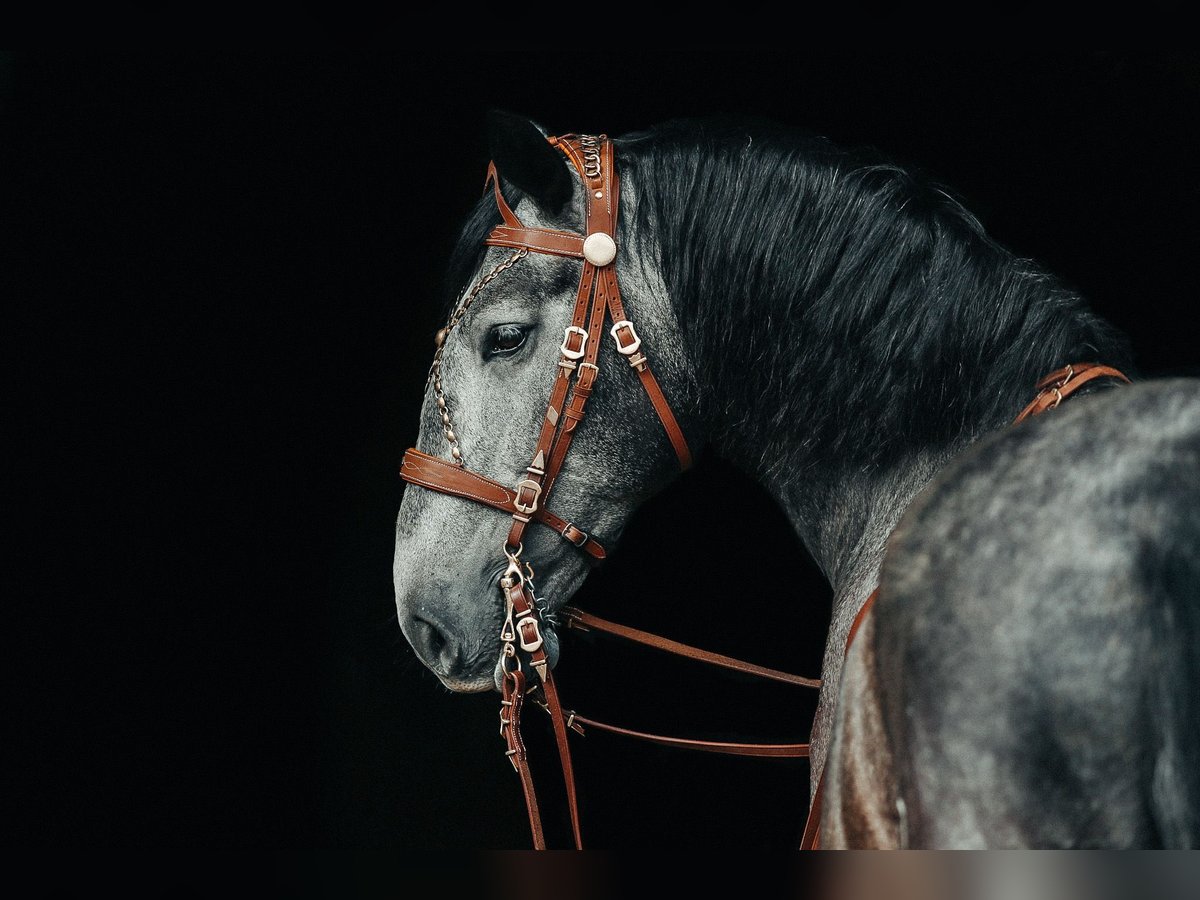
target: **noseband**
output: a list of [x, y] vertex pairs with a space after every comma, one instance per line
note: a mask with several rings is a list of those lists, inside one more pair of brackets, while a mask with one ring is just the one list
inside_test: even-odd
[[[585, 199], [585, 234], [524, 226], [505, 201], [494, 164], [489, 164], [488, 177], [502, 221], [484, 243], [514, 251], [468, 290], [437, 337], [437, 349], [429, 375], [451, 457], [450, 461], [410, 448], [404, 456], [400, 474], [406, 482], [488, 506], [511, 516], [512, 523], [502, 549], [509, 563], [498, 583], [506, 606], [499, 641], [503, 673], [500, 721], [507, 754], [522, 783], [535, 848], [546, 849], [540, 813], [520, 726], [523, 704], [528, 697], [550, 715], [562, 768], [575, 846], [583, 847], [568, 732], [584, 733], [585, 726], [667, 746], [733, 755], [784, 758], [808, 757], [809, 744], [755, 744], [708, 741], [652, 734], [607, 724], [563, 708], [546, 654], [541, 622], [550, 617], [535, 594], [532, 566], [521, 558], [525, 528], [535, 522], [553, 530], [597, 562], [606, 558], [605, 548], [584, 529], [544, 507], [567, 454], [599, 372], [598, 362], [607, 312], [615, 348], [636, 373], [683, 469], [689, 468], [692, 460], [687, 441], [650, 367], [642, 342], [622, 303], [615, 264], [619, 186], [612, 143], [606, 136], [570, 135], [548, 139], [579, 172]], [[583, 265], [571, 321], [564, 334], [556, 376], [528, 468], [512, 488], [467, 468], [441, 384], [441, 360], [448, 336], [486, 286], [532, 252], [583, 260]], [[567, 627], [595, 631], [705, 663], [803, 687], [820, 688], [820, 682], [705, 651], [566, 607], [563, 612]], [[1092, 362], [1054, 371], [1037, 384], [1038, 393], [1013, 424], [1052, 409], [1085, 384], [1101, 378], [1129, 381], [1121, 372]], [[815, 792], [802, 843], [804, 848], [816, 848], [824, 777]], [[847, 640], [845, 652], [877, 595], [877, 590], [860, 610]], [[528, 661], [538, 679], [527, 679], [523, 659]]]
[[[585, 201], [585, 234], [526, 227], [505, 202], [493, 163], [487, 173], [502, 221], [489, 235], [485, 244], [515, 251], [468, 290], [439, 335], [430, 378], [452, 461], [409, 449], [405, 454], [400, 475], [409, 483], [486, 505], [510, 515], [513, 521], [502, 549], [509, 563], [499, 583], [506, 607], [500, 638], [502, 681], [501, 733], [506, 743], [506, 753], [521, 779], [535, 847], [545, 849], [540, 813], [520, 727], [523, 704], [528, 696], [550, 714], [563, 771], [575, 846], [582, 846], [568, 731], [583, 733], [586, 726], [670, 746], [736, 755], [794, 758], [808, 755], [808, 744], [748, 744], [707, 741], [650, 734], [613, 726], [563, 709], [547, 659], [541, 624], [547, 613], [535, 596], [532, 567], [521, 558], [524, 529], [534, 522], [550, 528], [598, 562], [607, 556], [604, 547], [583, 528], [551, 512], [544, 504], [561, 469], [600, 370], [598, 363], [607, 312], [615, 350], [636, 373], [683, 469], [693, 462], [687, 441], [651, 369], [642, 340], [623, 306], [615, 265], [619, 186], [612, 142], [604, 136], [571, 135], [548, 139], [571, 163], [581, 179]], [[467, 468], [441, 384], [441, 360], [447, 337], [487, 285], [532, 252], [583, 260], [583, 265], [572, 316], [561, 345], [556, 375], [529, 466], [512, 488]], [[717, 666], [806, 687], [820, 687], [819, 682], [705, 651], [605, 620], [573, 608], [563, 610], [568, 627], [596, 631]], [[527, 680], [522, 658], [528, 661], [538, 680]]]

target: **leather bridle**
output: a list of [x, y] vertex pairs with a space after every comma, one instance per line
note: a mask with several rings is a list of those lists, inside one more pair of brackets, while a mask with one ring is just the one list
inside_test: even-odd
[[[524, 226], [504, 199], [494, 164], [489, 166], [488, 178], [502, 222], [492, 230], [484, 243], [515, 251], [468, 291], [439, 334], [430, 378], [451, 457], [450, 461], [411, 448], [405, 453], [400, 475], [409, 483], [486, 505], [513, 518], [503, 549], [509, 564], [499, 582], [506, 609], [500, 636], [502, 679], [501, 731], [508, 756], [521, 780], [535, 848], [545, 849], [543, 826], [520, 727], [523, 705], [528, 696], [550, 714], [563, 772], [575, 846], [582, 844], [568, 733], [590, 727], [664, 745], [734, 755], [791, 758], [808, 756], [808, 744], [751, 744], [709, 741], [652, 734], [607, 724], [564, 709], [546, 656], [542, 625], [546, 611], [539, 609], [528, 562], [521, 559], [524, 529], [534, 522], [550, 528], [598, 562], [607, 556], [604, 547], [581, 527], [551, 512], [545, 505], [584, 413], [596, 379], [606, 313], [616, 351], [636, 373], [683, 469], [691, 466], [692, 456], [682, 430], [653, 373], [642, 341], [623, 305], [616, 270], [619, 182], [614, 163], [614, 146], [606, 136], [571, 135], [549, 138], [579, 173], [585, 198], [585, 235]], [[555, 379], [528, 468], [512, 488], [466, 467], [441, 384], [441, 357], [447, 338], [481, 290], [531, 252], [580, 259], [583, 264], [570, 325], [566, 327]], [[674, 654], [755, 676], [816, 689], [821, 681], [777, 671], [675, 642], [567, 607], [562, 613], [569, 628], [600, 632]], [[537, 678], [528, 678], [521, 658], [527, 659]]]
[[[808, 757], [808, 743], [760, 744], [709, 741], [652, 734], [607, 724], [564, 708], [546, 655], [542, 624], [547, 615], [535, 594], [532, 566], [521, 558], [525, 530], [532, 522], [548, 527], [596, 561], [606, 559], [606, 549], [583, 528], [551, 512], [545, 505], [581, 421], [600, 369], [598, 363], [606, 314], [615, 348], [636, 373], [683, 469], [690, 468], [692, 457], [685, 436], [652, 371], [641, 339], [623, 305], [616, 271], [619, 182], [614, 163], [614, 146], [606, 136], [571, 135], [548, 138], [580, 174], [585, 202], [585, 234], [524, 226], [505, 200], [494, 164], [489, 165], [488, 178], [502, 221], [487, 237], [484, 244], [514, 250], [466, 293], [437, 337], [437, 348], [429, 376], [451, 456], [450, 461], [410, 448], [405, 452], [400, 475], [410, 484], [476, 502], [512, 516], [503, 549], [509, 564], [498, 582], [506, 605], [499, 641], [503, 673], [500, 723], [508, 757], [521, 780], [535, 848], [546, 849], [541, 817], [521, 730], [523, 704], [528, 697], [549, 714], [561, 763], [575, 847], [582, 848], [578, 807], [568, 733], [589, 727], [667, 746], [733, 755], [784, 758]], [[441, 384], [441, 360], [448, 336], [484, 288], [532, 252], [582, 260], [583, 264], [570, 325], [566, 326], [553, 386], [526, 473], [512, 488], [466, 467]], [[821, 682], [705, 651], [566, 607], [562, 613], [568, 627], [601, 632], [669, 653], [767, 679], [817, 689]], [[1037, 384], [1040, 392], [1016, 421], [1054, 407], [1076, 389], [1096, 377], [1127, 378], [1115, 370], [1092, 363], [1065, 367]], [[805, 834], [805, 846], [815, 846], [823, 785], [818, 785]], [[845, 650], [874, 599], [874, 593], [857, 617]], [[522, 660], [527, 659], [537, 679], [528, 678]]]

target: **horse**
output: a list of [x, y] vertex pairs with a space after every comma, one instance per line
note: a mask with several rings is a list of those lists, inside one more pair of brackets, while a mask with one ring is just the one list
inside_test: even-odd
[[[811, 741], [812, 791], [825, 782], [821, 846], [1191, 846], [1197, 842], [1195, 677], [1200, 531], [1200, 384], [1191, 379], [1089, 384], [1061, 410], [1008, 429], [1041, 375], [1075, 361], [1096, 360], [1130, 373], [1128, 342], [1059, 280], [1001, 247], [947, 190], [871, 151], [843, 149], [820, 137], [759, 122], [675, 121], [614, 140], [622, 193], [615, 269], [657, 377], [688, 445], [720, 455], [755, 477], [775, 499], [833, 588], [833, 608]], [[454, 458], [511, 485], [526, 469], [531, 438], [538, 433], [579, 273], [577, 260], [484, 247], [484, 239], [500, 220], [490, 194], [469, 214], [450, 262], [453, 310], [467, 285], [486, 286], [439, 345], [437, 377], [427, 384], [416, 448], [428, 455]], [[503, 686], [497, 639], [506, 612], [496, 584], [505, 574], [506, 518], [447, 495], [408, 486], [397, 517], [394, 580], [400, 627], [422, 662], [452, 691], [484, 691]], [[628, 367], [612, 366], [596, 381], [588, 410], [553, 490], [555, 509], [611, 548], [633, 511], [677, 476], [677, 454]], [[578, 230], [587, 198], [543, 128], [517, 115], [493, 113], [487, 123], [493, 162], [509, 205], [530, 228]], [[526, 531], [523, 549], [538, 562], [545, 658], [553, 668], [561, 649], [553, 618], [586, 579], [590, 564], [567, 542], [542, 529]], [[1046, 784], [1062, 776], [1055, 813], [1041, 820]], [[878, 586], [878, 594], [847, 654], [850, 629]]]

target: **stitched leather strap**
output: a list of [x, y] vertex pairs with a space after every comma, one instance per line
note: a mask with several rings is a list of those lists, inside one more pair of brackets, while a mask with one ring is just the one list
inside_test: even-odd
[[[517, 512], [515, 507], [516, 491], [480, 474], [448, 461], [411, 448], [405, 452], [399, 475], [406, 481], [433, 490], [481, 503], [511, 515]], [[598, 560], [606, 559], [606, 552], [602, 545], [583, 530], [540, 506], [530, 517], [557, 532], [566, 540]]]
[[662, 651], [712, 665], [771, 680], [808, 688], [820, 688], [821, 681], [765, 667], [694, 647], [647, 632], [606, 620], [577, 608], [568, 606], [561, 611], [568, 627], [583, 631], [594, 630]]
[[512, 764], [519, 777], [526, 804], [534, 847], [539, 850], [546, 848], [539, 807], [520, 728], [520, 721], [525, 693], [524, 671], [518, 670], [505, 675], [502, 688], [501, 725], [500, 732], [506, 743], [506, 755]]
[[583, 258], [583, 238], [577, 234], [554, 230], [501, 225], [495, 227], [485, 240], [486, 245], [514, 248], [526, 248], [540, 253], [575, 258]]

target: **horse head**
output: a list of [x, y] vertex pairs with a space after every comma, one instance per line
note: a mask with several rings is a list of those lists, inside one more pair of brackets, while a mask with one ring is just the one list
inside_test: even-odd
[[[498, 584], [510, 562], [505, 552], [519, 549], [523, 575], [535, 574], [548, 664], [556, 663], [559, 649], [553, 614], [579, 589], [595, 559], [613, 547], [632, 511], [678, 472], [676, 454], [627, 354], [619, 353], [610, 315], [599, 330], [592, 310], [584, 327], [572, 326], [586, 260], [517, 247], [483, 245], [507, 205], [526, 229], [583, 234], [589, 190], [584, 172], [531, 121], [495, 112], [488, 121], [497, 192], [488, 191], [459, 238], [457, 292], [447, 327], [438, 333], [435, 360], [426, 386], [416, 450], [404, 462], [411, 470], [396, 526], [394, 582], [400, 625], [420, 659], [452, 691], [480, 691], [499, 683], [499, 635], [506, 607]], [[636, 184], [620, 185], [620, 222], [612, 225], [621, 298], [638, 323], [634, 333], [648, 339], [642, 353], [653, 365], [660, 390], [680, 416], [687, 415], [692, 383], [691, 365], [654, 258], [654, 244], [634, 234], [627, 211], [636, 201]], [[586, 418], [560, 423], [572, 431], [570, 448], [547, 492], [521, 498], [556, 516], [524, 527], [518, 549], [506, 544], [514, 518], [479, 502], [472, 483], [484, 493], [512, 488], [548, 463], [533, 456], [540, 434], [570, 412], [547, 405], [558, 378], [573, 380], [576, 393], [588, 359], [594, 359]], [[464, 484], [456, 495], [422, 489], [421, 468]], [[489, 486], [472, 471], [498, 483]]]

